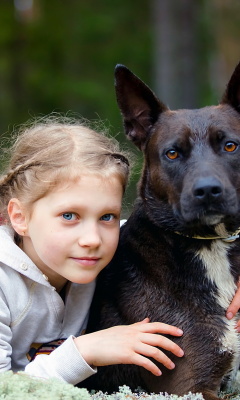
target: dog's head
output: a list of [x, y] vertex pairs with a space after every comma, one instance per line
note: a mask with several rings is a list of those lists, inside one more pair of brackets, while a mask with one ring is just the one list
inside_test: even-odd
[[[240, 223], [240, 80], [240, 62], [234, 72], [227, 86], [226, 91], [220, 104], [193, 110], [184, 109], [173, 111], [158, 99], [149, 87], [123, 65], [117, 65], [115, 72], [115, 82], [117, 101], [123, 117], [125, 130], [128, 137], [139, 148], [145, 153], [145, 160], [142, 177], [139, 187], [139, 191], [149, 213], [156, 223], [163, 224], [182, 230], [208, 226], [216, 226], [223, 222], [230, 229]], [[162, 218], [164, 208], [164, 221]]]

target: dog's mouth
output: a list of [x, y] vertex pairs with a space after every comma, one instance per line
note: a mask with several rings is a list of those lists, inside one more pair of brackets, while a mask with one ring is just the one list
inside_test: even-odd
[[204, 216], [196, 218], [191, 220], [185, 221], [181, 220], [181, 228], [185, 231], [191, 231], [196, 233], [210, 229], [215, 229], [216, 226], [223, 223], [224, 225], [226, 218], [222, 215], [207, 215], [209, 216]]
[[203, 225], [214, 226], [222, 222], [224, 218], [224, 215], [222, 214], [206, 214], [199, 218], [198, 217], [199, 222]]
[[209, 206], [208, 208], [204, 207], [191, 207], [191, 205], [190, 204], [187, 208], [185, 207], [180, 207], [176, 214], [187, 225], [197, 226], [202, 225], [206, 225], [210, 226], [215, 225], [221, 222], [227, 216], [225, 212], [221, 209]]
[[237, 204], [234, 204], [234, 207], [231, 207], [231, 205], [223, 204], [210, 204], [200, 207], [195, 207], [190, 205], [187, 207], [180, 207], [180, 213], [183, 220], [187, 225], [197, 226], [201, 225], [214, 226], [222, 222], [226, 219], [231, 218], [236, 215], [237, 211]]
[[209, 207], [208, 209], [204, 208], [200, 209], [200, 208], [191, 209], [190, 205], [189, 208], [184, 210], [180, 208], [181, 209], [175, 209], [175, 216], [180, 223], [180, 225], [186, 229], [191, 228], [189, 229], [194, 229], [208, 227], [214, 227], [219, 224], [228, 221], [233, 218], [235, 214], [225, 212], [221, 209], [217, 209], [217, 210], [213, 207]]
[[203, 211], [201, 215], [199, 214], [192, 216], [192, 218], [183, 219], [182, 215], [179, 211], [175, 210], [175, 215], [177, 223], [176, 228], [174, 232], [181, 235], [197, 239], [221, 239], [227, 242], [231, 242], [240, 236], [240, 223], [239, 218], [237, 221], [236, 215], [227, 215], [223, 213], [219, 213], [212, 211], [204, 212]]

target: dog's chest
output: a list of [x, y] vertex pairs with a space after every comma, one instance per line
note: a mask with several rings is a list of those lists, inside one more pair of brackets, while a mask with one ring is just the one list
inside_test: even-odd
[[220, 240], [216, 240], [212, 242], [210, 249], [205, 247], [198, 251], [197, 254], [206, 269], [206, 274], [208, 279], [216, 286], [217, 290], [217, 301], [219, 305], [225, 309], [227, 309], [235, 293], [236, 289], [236, 285], [234, 281], [234, 278], [231, 272], [230, 264], [228, 256], [229, 244], [226, 243]]
[[[236, 291], [236, 286], [233, 275], [232, 275], [228, 256], [229, 246], [230, 245], [220, 240], [217, 240], [212, 242], [211, 248], [202, 248], [197, 254], [206, 269], [207, 278], [216, 286], [217, 292], [215, 296], [218, 304], [226, 311]], [[235, 329], [236, 323], [236, 319], [229, 320], [225, 317], [223, 317], [226, 328], [220, 340], [220, 351], [224, 352], [227, 351], [233, 353], [235, 359], [238, 357], [240, 348], [239, 347], [239, 342], [238, 335]]]

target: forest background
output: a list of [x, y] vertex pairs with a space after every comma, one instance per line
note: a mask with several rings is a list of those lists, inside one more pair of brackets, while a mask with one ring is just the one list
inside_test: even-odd
[[218, 103], [233, 69], [240, 60], [240, 0], [120, 0], [10, 0], [0, 0], [0, 139], [2, 145], [15, 127], [31, 118], [55, 112], [77, 114], [92, 121], [101, 120], [115, 137], [126, 147], [136, 154], [136, 162], [133, 176], [126, 195], [124, 210], [124, 216], [129, 216], [136, 193], [136, 184], [141, 170], [142, 156], [124, 136], [121, 117], [115, 100], [114, 83], [114, 68], [117, 63], [125, 64], [129, 68], [154, 90], [158, 97], [171, 108], [194, 108]]

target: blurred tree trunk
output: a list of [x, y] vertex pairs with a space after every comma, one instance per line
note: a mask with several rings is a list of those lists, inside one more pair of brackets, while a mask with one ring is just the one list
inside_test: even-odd
[[235, 67], [240, 60], [240, 45], [239, 38], [240, 16], [240, 4], [239, 0], [212, 0], [212, 4], [214, 8], [214, 23], [213, 27], [215, 35], [216, 45], [218, 51], [215, 55], [212, 78], [213, 76], [214, 87], [219, 94], [221, 95], [226, 85], [226, 83], [230, 77]]
[[171, 108], [194, 108], [199, 106], [199, 84], [198, 63], [199, 59], [198, 52], [198, 18], [201, 13], [202, 2], [189, 0], [152, 0], [152, 9], [154, 36], [154, 83], [156, 94]]

